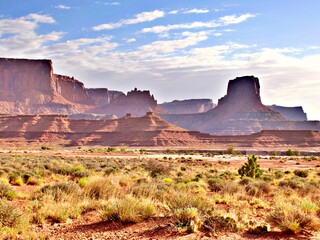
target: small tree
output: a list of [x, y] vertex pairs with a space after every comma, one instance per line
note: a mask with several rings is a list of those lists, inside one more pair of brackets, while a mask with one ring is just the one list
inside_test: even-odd
[[263, 171], [260, 169], [260, 165], [257, 162], [257, 158], [255, 155], [251, 155], [246, 159], [248, 159], [247, 163], [246, 163], [239, 169], [238, 170], [239, 175], [242, 177], [247, 176], [247, 177], [256, 178], [262, 175]]

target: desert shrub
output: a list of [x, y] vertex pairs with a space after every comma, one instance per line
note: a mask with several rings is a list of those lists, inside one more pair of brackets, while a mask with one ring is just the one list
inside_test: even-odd
[[292, 151], [291, 149], [288, 149], [285, 153], [286, 156], [299, 156], [300, 154], [301, 153], [297, 150]]
[[240, 186], [235, 182], [233, 181], [226, 181], [222, 189], [222, 192], [228, 194], [232, 195], [235, 194], [241, 190]]
[[84, 187], [84, 193], [91, 198], [95, 199], [99, 199], [102, 198], [107, 199], [114, 195], [117, 189], [117, 185], [108, 179], [106, 178], [101, 177], [97, 178], [89, 179], [87, 183]]
[[276, 171], [275, 171], [274, 175], [276, 179], [280, 179], [283, 178], [284, 174], [282, 171], [278, 170]]
[[217, 215], [219, 214], [212, 216], [206, 218], [203, 223], [203, 228], [205, 231], [216, 232], [222, 232], [229, 231], [236, 232], [239, 228], [237, 223], [237, 219], [235, 217], [226, 215]]
[[239, 182], [240, 185], [247, 185], [253, 181], [252, 178], [248, 177], [242, 177], [240, 181]]
[[44, 197], [45, 196], [50, 196], [57, 202], [62, 200], [66, 198], [70, 198], [72, 196], [80, 196], [81, 192], [81, 190], [79, 186], [74, 182], [70, 181], [71, 182], [65, 182], [59, 183], [52, 185], [47, 185], [43, 187], [37, 192], [35, 194], [34, 199], [40, 199]]
[[52, 148], [45, 146], [41, 146], [40, 150], [52, 150]]
[[268, 217], [269, 222], [276, 225], [284, 232], [287, 233], [299, 234], [298, 233], [305, 229], [317, 230], [318, 224], [316, 221], [316, 217], [311, 214], [307, 212], [300, 206], [295, 204], [287, 203], [276, 203], [275, 207], [270, 213]]
[[174, 211], [174, 216], [176, 220], [176, 224], [177, 224], [179, 228], [186, 228], [188, 232], [193, 233], [191, 232], [196, 232], [201, 227], [201, 223], [200, 214], [198, 213], [198, 209], [196, 208], [190, 207], [192, 208], [179, 208]]
[[207, 197], [205, 193], [201, 193], [195, 194], [192, 190], [186, 189], [187, 190], [182, 189], [178, 191], [169, 191], [165, 196], [165, 201], [168, 206], [171, 210], [173, 212], [174, 212], [178, 209], [195, 208], [199, 209], [198, 210], [201, 214], [206, 212], [212, 210], [212, 205], [210, 201]]
[[263, 172], [260, 168], [260, 166], [257, 162], [257, 157], [254, 155], [250, 155], [252, 156], [249, 156], [247, 160], [248, 160], [238, 171], [238, 172], [241, 177], [248, 176], [246, 177], [256, 178], [262, 175]]
[[218, 177], [213, 177], [215, 178], [209, 178], [207, 181], [208, 185], [210, 190], [214, 192], [217, 192], [222, 190], [224, 186], [226, 181]]
[[149, 160], [146, 167], [145, 167], [150, 173], [151, 177], [157, 177], [159, 175], [163, 175], [167, 174], [171, 171], [171, 167], [155, 160]]
[[304, 183], [301, 179], [297, 178], [290, 178], [292, 179], [283, 180], [279, 182], [279, 186], [284, 187], [288, 187], [294, 189], [302, 189], [304, 187]]
[[255, 196], [258, 197], [262, 195], [263, 194], [267, 194], [271, 192], [271, 187], [269, 183], [263, 181], [259, 181], [257, 182], [253, 182], [247, 185], [245, 188], [246, 193], [251, 196]]
[[9, 186], [3, 183], [0, 183], [0, 198], [5, 198], [11, 200], [17, 197], [17, 193]]
[[108, 152], [115, 152], [116, 150], [117, 149], [113, 147], [109, 147], [105, 150]]
[[307, 178], [309, 174], [308, 170], [304, 170], [298, 169], [294, 171], [294, 174], [299, 177], [303, 178]]
[[228, 153], [226, 154], [230, 154], [233, 155], [235, 152], [234, 148], [235, 147], [232, 146], [228, 147], [226, 152]]
[[88, 182], [88, 178], [87, 177], [83, 177], [79, 179], [78, 178], [78, 183], [80, 187], [85, 187], [86, 186]]
[[140, 197], [145, 198], [152, 198], [156, 196], [160, 193], [160, 190], [158, 189], [156, 184], [148, 183], [149, 182], [144, 182], [142, 183], [138, 183], [132, 186], [130, 190], [128, 191], [134, 196], [140, 198]]
[[107, 205], [101, 208], [101, 218], [106, 221], [119, 221], [127, 223], [131, 223], [131, 222], [135, 223], [140, 222], [153, 216], [156, 214], [156, 209], [154, 204], [152, 200], [147, 198], [136, 198], [130, 195], [126, 195], [125, 197], [121, 198], [112, 198], [109, 200]]
[[22, 215], [18, 212], [16, 208], [9, 203], [8, 201], [1, 199], [0, 200], [0, 229], [6, 227], [14, 227], [20, 224]]
[[45, 199], [41, 201], [36, 200], [32, 202], [30, 207], [33, 211], [32, 216], [32, 222], [38, 224], [42, 224], [46, 221], [53, 223], [66, 223], [69, 218], [74, 219], [78, 218], [81, 214], [83, 210], [82, 205], [81, 199], [77, 198], [73, 198], [71, 197], [63, 200], [65, 201], [55, 201], [51, 199]]

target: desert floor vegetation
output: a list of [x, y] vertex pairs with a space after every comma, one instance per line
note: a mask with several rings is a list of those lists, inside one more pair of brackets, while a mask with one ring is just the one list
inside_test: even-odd
[[[234, 166], [229, 159], [234, 157], [234, 149], [229, 148], [229, 155], [224, 156], [224, 161], [212, 161], [190, 157], [178, 156], [169, 151], [166, 157], [156, 158], [145, 158], [146, 150], [138, 150], [138, 156], [128, 159], [115, 156], [107, 158], [88, 155], [48, 155], [41, 152], [37, 154], [28, 154], [0, 153], [0, 232], [1, 238], [39, 239], [54, 238], [43, 230], [48, 226], [63, 224], [68, 225], [89, 215], [96, 216], [92, 221], [102, 223], [137, 224], [154, 219], [161, 219], [171, 225], [170, 231], [179, 236], [194, 234], [198, 236], [216, 237], [220, 234], [251, 234], [271, 236], [275, 233], [287, 234], [292, 237], [303, 235], [311, 236], [319, 234], [320, 224], [320, 161], [318, 157], [313, 157], [289, 156], [281, 158], [278, 167], [287, 161], [295, 161], [302, 164], [294, 164], [294, 169], [281, 167], [263, 168], [259, 165], [259, 156], [245, 156], [241, 166]], [[305, 162], [316, 161], [312, 168], [299, 168]], [[108, 147], [105, 153], [126, 151]], [[98, 149], [87, 152], [102, 152]]]

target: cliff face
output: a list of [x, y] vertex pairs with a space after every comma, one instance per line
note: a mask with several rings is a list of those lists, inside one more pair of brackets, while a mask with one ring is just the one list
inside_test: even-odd
[[301, 106], [293, 107], [286, 107], [274, 105], [270, 106], [267, 106], [272, 110], [278, 112], [285, 118], [288, 120], [295, 121], [306, 121], [308, 120], [306, 114]]
[[57, 87], [56, 83], [53, 78], [52, 64], [51, 60], [38, 60], [16, 59], [12, 59], [0, 58], [0, 101], [16, 102], [20, 102], [24, 104], [43, 104], [51, 102], [55, 100], [55, 98]]
[[134, 90], [129, 92], [125, 95], [126, 94], [116, 94], [119, 95], [110, 100], [110, 104], [104, 106], [99, 109], [95, 110], [97, 113], [110, 114], [114, 114], [118, 117], [122, 117], [129, 113], [130, 113], [134, 116], [143, 116], [147, 112], [153, 111], [157, 112], [161, 111], [157, 106], [157, 102], [154, 98], [154, 96], [150, 94], [150, 91], [142, 91], [135, 88]]
[[112, 101], [118, 97], [122, 96], [126, 96], [125, 95], [123, 92], [117, 91], [109, 90], [106, 88], [94, 88], [90, 89], [86, 89], [88, 94], [90, 97], [94, 102], [94, 103], [97, 107], [101, 107], [107, 105]]
[[57, 82], [57, 88], [58, 94], [59, 94], [65, 99], [71, 102], [72, 103], [90, 105], [94, 104], [93, 100], [92, 99], [87, 92], [85, 88], [83, 83], [77, 80], [72, 77], [62, 75], [54, 74], [55, 81]]
[[186, 100], [182, 100], [182, 101], [175, 100], [171, 102], [168, 102], [160, 104], [158, 106], [165, 111], [170, 114], [183, 114], [198, 113], [202, 113], [207, 111], [215, 107], [216, 106], [212, 101], [211, 99], [190, 99]]

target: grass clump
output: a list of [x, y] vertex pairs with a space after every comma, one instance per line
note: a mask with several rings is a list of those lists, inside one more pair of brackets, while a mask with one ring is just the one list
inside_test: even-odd
[[192, 207], [190, 208], [179, 208], [175, 210], [174, 214], [175, 220], [176, 218], [176, 223], [178, 227], [184, 229], [184, 228], [190, 233], [197, 232], [201, 226], [201, 222], [200, 215], [197, 208]]
[[[312, 215], [312, 211], [308, 211], [308, 206], [302, 204], [298, 205], [290, 203], [276, 203], [275, 207], [268, 216], [268, 220], [273, 224], [277, 225], [282, 231], [286, 233], [297, 234], [306, 229], [311, 230], [318, 230], [320, 226], [319, 221], [313, 213]], [[313, 205], [311, 209], [315, 209]]]
[[101, 216], [102, 220], [109, 221], [120, 221], [126, 223], [137, 223], [147, 219], [155, 215], [156, 213], [156, 208], [154, 203], [151, 199], [147, 198], [137, 198], [131, 195], [127, 195], [122, 198], [112, 198], [108, 201], [107, 205], [101, 208]]
[[18, 212], [16, 208], [9, 203], [8, 201], [0, 199], [0, 228], [9, 227], [11, 228], [16, 227], [20, 224], [22, 219], [22, 215]]

